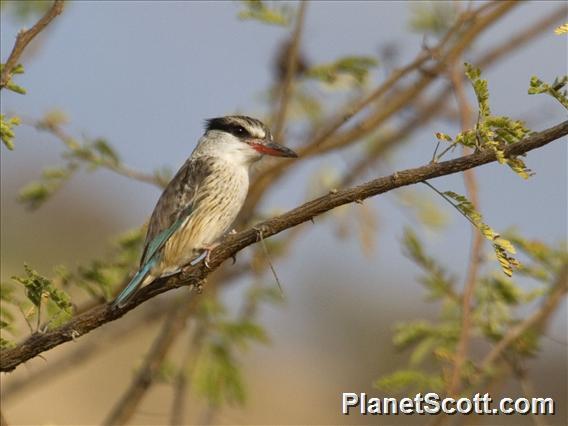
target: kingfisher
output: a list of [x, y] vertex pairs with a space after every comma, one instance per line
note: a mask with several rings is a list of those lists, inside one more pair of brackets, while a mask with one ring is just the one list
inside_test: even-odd
[[211, 251], [219, 244], [219, 240], [229, 231], [244, 203], [249, 187], [249, 175], [252, 165], [266, 155], [281, 157], [296, 158], [297, 154], [293, 150], [274, 142], [270, 129], [258, 119], [240, 115], [230, 115], [206, 120], [205, 132], [190, 156], [165, 188], [154, 209], [149, 222], [139, 269], [131, 280], [113, 302], [113, 306], [122, 307], [135, 293], [137, 289], [150, 283], [158, 278], [178, 273], [183, 266], [202, 258], [207, 268]]

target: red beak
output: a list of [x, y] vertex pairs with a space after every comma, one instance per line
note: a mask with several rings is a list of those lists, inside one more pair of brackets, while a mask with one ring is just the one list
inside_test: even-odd
[[273, 156], [293, 158], [297, 158], [298, 156], [294, 151], [282, 145], [275, 143], [259, 143], [253, 142], [251, 145], [256, 151], [262, 154], [267, 155]]

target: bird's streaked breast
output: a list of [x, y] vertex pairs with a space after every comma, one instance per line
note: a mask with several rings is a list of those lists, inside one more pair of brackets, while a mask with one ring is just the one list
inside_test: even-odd
[[212, 166], [210, 173], [200, 181], [195, 198], [192, 212], [179, 231], [173, 234], [166, 244], [159, 268], [165, 271], [174, 267], [185, 264], [199, 255], [199, 250], [216, 242], [221, 236], [227, 232], [237, 216], [245, 200], [249, 187], [248, 169], [223, 161], [216, 161]]

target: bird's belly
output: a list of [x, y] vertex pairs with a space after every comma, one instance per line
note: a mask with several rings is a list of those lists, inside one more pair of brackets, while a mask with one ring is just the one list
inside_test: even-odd
[[159, 268], [161, 269], [163, 274], [176, 272], [182, 266], [199, 256], [202, 250], [218, 241], [230, 228], [237, 216], [244, 202], [248, 188], [248, 181], [244, 182], [236, 178], [232, 178], [216, 186], [224, 190], [212, 190], [206, 193], [196, 204], [194, 210], [179, 230], [175, 232], [165, 245]]

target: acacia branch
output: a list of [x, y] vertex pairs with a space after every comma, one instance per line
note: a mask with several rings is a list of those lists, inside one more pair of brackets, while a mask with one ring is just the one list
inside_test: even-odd
[[[421, 51], [413, 61], [406, 66], [393, 72], [390, 77], [365, 97], [345, 106], [331, 123], [315, 135], [309, 138], [308, 142], [297, 151], [301, 158], [306, 158], [341, 148], [358, 141], [401, 110], [424, 91], [444, 69], [446, 61], [452, 61], [464, 52], [479, 35], [518, 3], [509, 1], [489, 2], [473, 11], [465, 12], [457, 20], [455, 24], [435, 47]], [[260, 201], [269, 187], [295, 164], [287, 162], [281, 162], [261, 171], [256, 177], [245, 203], [243, 217], [248, 218], [252, 210]], [[373, 112], [350, 128], [342, 132], [338, 130], [355, 116], [371, 105], [376, 104], [388, 93], [392, 92], [397, 83], [414, 71], [422, 71], [416, 80], [388, 98], [375, 108]], [[443, 59], [427, 70], [423, 69], [426, 62], [434, 56]]]
[[[440, 114], [446, 107], [449, 99], [453, 84], [448, 84], [437, 93], [433, 99], [423, 102], [419, 97], [411, 104], [419, 111], [416, 115], [396, 130], [390, 131], [375, 144], [370, 151], [365, 153], [350, 169], [342, 179], [342, 186], [349, 186], [355, 183], [356, 179], [390, 149], [408, 140], [410, 135]], [[509, 54], [513, 53], [544, 31], [549, 29], [556, 23], [561, 21], [566, 7], [562, 5], [554, 10], [530, 27], [522, 29], [503, 42], [481, 56], [472, 61], [477, 67], [483, 69], [494, 64], [498, 60]], [[467, 77], [463, 73], [460, 78], [465, 81]]]
[[107, 333], [87, 339], [75, 348], [69, 350], [61, 357], [48, 363], [40, 369], [34, 370], [32, 374], [8, 382], [2, 387], [0, 395], [3, 402], [16, 399], [31, 388], [36, 391], [56, 378], [81, 366], [95, 357], [101, 355], [110, 347], [115, 346], [116, 342], [131, 338], [140, 329], [146, 329], [154, 322], [162, 319], [164, 315], [173, 308], [173, 303], [155, 303], [147, 308], [141, 317], [137, 315], [119, 323], [116, 327], [110, 327]]
[[[453, 174], [496, 161], [495, 151], [486, 149], [473, 154], [438, 163], [432, 163], [419, 167], [402, 171], [376, 179], [355, 187], [335, 191], [310, 201], [286, 213], [263, 222], [250, 229], [228, 236], [210, 255], [210, 269], [201, 264], [186, 267], [179, 273], [170, 277], [159, 279], [143, 289], [122, 308], [114, 308], [109, 304], [103, 304], [74, 318], [62, 326], [44, 333], [36, 333], [12, 349], [4, 350], [0, 355], [0, 371], [7, 372], [41, 353], [87, 333], [109, 322], [117, 319], [147, 300], [169, 290], [183, 286], [199, 287], [204, 283], [208, 275], [227, 259], [246, 247], [259, 241], [259, 230], [264, 239], [312, 219], [315, 217], [342, 205], [360, 201], [395, 189], [443, 176]], [[506, 157], [518, 156], [548, 144], [557, 139], [568, 134], [568, 120], [551, 128], [534, 134], [517, 143], [502, 148]]]
[[19, 61], [20, 57], [27, 46], [31, 41], [35, 37], [50, 24], [53, 19], [63, 12], [64, 4], [64, 0], [55, 0], [49, 10], [45, 14], [33, 27], [28, 30], [23, 30], [18, 33], [17, 38], [9, 57], [2, 69], [0, 76], [0, 88], [3, 88], [7, 86], [12, 76], [12, 73]]

